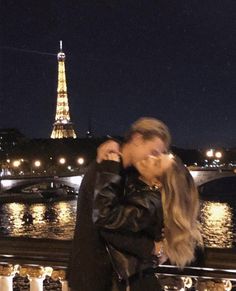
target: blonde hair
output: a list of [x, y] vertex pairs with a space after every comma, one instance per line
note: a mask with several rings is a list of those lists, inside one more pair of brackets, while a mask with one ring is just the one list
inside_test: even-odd
[[202, 238], [199, 224], [197, 220], [199, 212], [199, 201], [198, 192], [194, 183], [194, 181], [190, 173], [179, 158], [175, 156], [176, 157], [172, 157], [173, 161], [160, 179], [162, 184], [162, 199], [164, 218], [164, 249], [171, 263], [176, 265], [181, 268], [193, 261], [195, 257], [195, 250], [197, 245], [202, 246]]
[[159, 137], [165, 144], [168, 149], [171, 141], [171, 136], [168, 127], [161, 121], [157, 119], [149, 117], [143, 117], [141, 118], [140, 118], [132, 124], [130, 128], [125, 137], [125, 141], [130, 141], [134, 133], [140, 133], [143, 137], [143, 139], [151, 139], [155, 137]]

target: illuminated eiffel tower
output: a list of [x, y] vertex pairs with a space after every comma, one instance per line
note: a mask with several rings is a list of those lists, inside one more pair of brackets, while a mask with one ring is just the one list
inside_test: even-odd
[[57, 95], [57, 99], [56, 112], [55, 121], [53, 125], [53, 129], [51, 134], [51, 138], [55, 139], [66, 138], [76, 138], [76, 136], [75, 132], [73, 128], [73, 124], [70, 120], [69, 106], [67, 92], [66, 78], [65, 69], [65, 55], [63, 51], [62, 50], [62, 41], [60, 41], [60, 51], [57, 55], [58, 63], [58, 78]]

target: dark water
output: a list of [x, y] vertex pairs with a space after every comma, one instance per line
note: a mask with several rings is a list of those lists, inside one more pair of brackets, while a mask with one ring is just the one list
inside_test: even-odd
[[72, 239], [75, 224], [77, 200], [72, 201], [67, 201], [52, 203], [37, 203], [33, 204], [17, 203], [9, 203], [0, 205], [0, 235], [9, 236], [24, 236], [36, 238], [46, 238], [64, 240]]
[[[0, 205], [0, 236], [24, 236], [38, 238], [49, 238], [61, 240], [65, 240], [72, 239], [75, 223], [77, 200], [69, 201], [50, 203], [37, 203], [33, 204], [13, 203], [9, 203]], [[201, 212], [200, 216], [202, 228], [202, 232], [206, 246], [224, 248], [229, 248], [236, 247], [236, 199], [232, 198], [221, 202], [206, 200], [201, 200]]]

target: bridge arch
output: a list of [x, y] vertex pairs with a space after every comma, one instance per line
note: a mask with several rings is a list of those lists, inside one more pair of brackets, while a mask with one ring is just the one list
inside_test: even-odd
[[217, 169], [213, 170], [209, 169], [198, 169], [194, 170], [190, 169], [190, 172], [194, 179], [195, 183], [198, 187], [209, 182], [227, 177], [236, 177], [236, 173], [232, 170], [225, 170]]
[[236, 193], [236, 175], [234, 176], [220, 177], [220, 178], [213, 180], [211, 180], [205, 183], [198, 187], [199, 191], [200, 194], [205, 195], [212, 195], [216, 196], [220, 195], [225, 197], [226, 196], [231, 195], [235, 197]]
[[56, 184], [63, 184], [70, 187], [75, 188], [73, 189], [78, 190], [80, 186], [83, 175], [79, 175], [77, 176], [70, 176], [64, 177], [60, 176], [46, 177], [34, 177], [14, 178], [7, 178], [1, 179], [0, 184], [0, 192], [10, 192], [19, 191], [24, 188], [28, 186], [34, 185], [47, 182], [49, 183], [52, 182]]

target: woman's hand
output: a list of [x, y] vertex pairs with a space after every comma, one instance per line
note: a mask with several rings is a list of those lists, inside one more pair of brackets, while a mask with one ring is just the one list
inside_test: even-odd
[[163, 241], [160, 241], [156, 242], [155, 240], [154, 254], [158, 259], [160, 265], [167, 261], [168, 258], [166, 254], [165, 254]]

